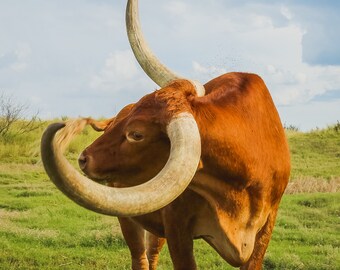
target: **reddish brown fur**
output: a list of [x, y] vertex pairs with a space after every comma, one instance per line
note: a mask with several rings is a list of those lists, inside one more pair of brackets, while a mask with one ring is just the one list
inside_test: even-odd
[[[172, 117], [181, 112], [189, 112], [193, 114], [200, 131], [202, 144], [201, 165], [187, 190], [172, 203], [160, 210], [147, 215], [131, 218], [119, 218], [123, 233], [131, 252], [134, 269], [156, 269], [158, 253], [166, 237], [175, 269], [196, 269], [193, 253], [193, 238], [203, 238], [229, 263], [242, 269], [261, 269], [262, 261], [271, 236], [279, 203], [288, 181], [290, 170], [289, 152], [283, 128], [273, 102], [267, 89], [261, 78], [256, 75], [241, 73], [227, 73], [205, 84], [206, 96], [197, 97], [191, 84], [184, 80], [175, 81], [167, 87], [145, 96], [137, 103], [122, 110], [106, 129], [103, 135], [83, 152], [87, 162], [85, 172], [94, 179], [105, 179], [115, 186], [129, 186], [139, 184], [155, 176], [164, 165], [169, 155], [169, 141], [165, 133], [165, 127]], [[136, 129], [145, 135], [144, 142], [130, 144], [126, 142], [126, 134]], [[150, 232], [148, 254], [144, 242], [144, 229]]]

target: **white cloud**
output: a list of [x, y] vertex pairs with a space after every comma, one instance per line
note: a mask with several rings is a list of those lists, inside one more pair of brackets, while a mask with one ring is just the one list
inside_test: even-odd
[[207, 75], [210, 77], [216, 77], [227, 72], [228, 71], [224, 68], [222, 68], [214, 66], [210, 66], [206, 67], [202, 65], [195, 61], [192, 62], [194, 73], [199, 74], [199, 76], [203, 75]]
[[22, 44], [18, 44], [18, 45], [14, 52], [18, 59], [19, 60], [24, 60], [31, 56], [32, 51], [31, 46], [27, 43], [20, 43]]
[[117, 51], [109, 55], [105, 62], [105, 66], [98, 74], [93, 76], [90, 83], [90, 87], [105, 90], [112, 90], [112, 88], [116, 87], [118, 83], [122, 83], [125, 81], [129, 81], [137, 75], [138, 71], [133, 53], [129, 50], [125, 50], [123, 51]]
[[271, 18], [267, 16], [259, 15], [255, 14], [251, 14], [250, 19], [250, 25], [251, 25], [256, 28], [264, 28], [268, 27], [272, 28], [273, 26], [273, 24]]
[[340, 89], [340, 66], [311, 66], [302, 62], [297, 66], [291, 66], [284, 69], [278, 69], [271, 67], [270, 71], [265, 76], [273, 89], [275, 86], [275, 90], [273, 93], [274, 98], [279, 105], [290, 105], [307, 103], [315, 97], [336, 89]]
[[181, 1], [170, 1], [166, 3], [164, 7], [167, 11], [174, 15], [181, 15], [187, 12], [187, 4]]
[[[284, 26], [275, 26], [270, 16], [265, 14], [259, 15], [255, 14], [253, 9], [242, 15], [248, 18], [244, 21], [231, 21], [235, 26], [234, 31], [226, 30], [226, 35], [221, 37], [218, 42], [227, 44], [226, 48], [233, 48], [232, 54], [223, 52], [222, 57], [215, 57], [214, 61], [206, 61], [203, 65], [200, 59], [193, 62], [193, 73], [195, 77], [205, 81], [228, 71], [241, 71], [257, 73], [263, 77], [277, 105], [285, 105], [306, 104], [315, 97], [335, 89], [340, 89], [340, 66], [317, 66], [304, 63], [302, 55], [303, 50], [303, 46], [302, 42], [305, 31], [300, 25], [292, 22]], [[288, 8], [282, 7], [280, 10], [288, 20], [294, 17]], [[210, 47], [214, 50], [214, 44], [208, 43], [208, 47], [205, 42], [199, 46], [206, 46], [206, 51]], [[205, 64], [211, 62], [216, 62], [212, 64]]]
[[[263, 77], [277, 105], [293, 105], [307, 103], [315, 97], [335, 89], [340, 89], [340, 66], [311, 66], [300, 61], [297, 65], [293, 64], [283, 67], [277, 67], [273, 65], [267, 65], [267, 68], [259, 67], [253, 71], [260, 70], [259, 74]], [[197, 62], [193, 62], [193, 70], [197, 77], [202, 78], [206, 78], [208, 74], [210, 78], [216, 77], [226, 72], [226, 69], [216, 66], [205, 66]]]
[[[305, 25], [299, 21], [298, 15], [291, 5], [249, 4], [231, 8], [222, 1], [213, 1], [211, 5], [204, 7], [202, 2], [196, 2], [188, 1], [186, 8], [189, 12], [182, 16], [172, 18], [171, 25], [174, 29], [166, 34], [163, 39], [158, 39], [158, 47], [166, 48], [168, 54], [179, 59], [176, 71], [184, 68], [188, 60], [192, 63], [191, 70], [186, 73], [189, 77], [205, 82], [228, 71], [240, 71], [258, 73], [265, 81], [276, 103], [283, 113], [284, 121], [288, 123], [295, 123], [303, 129], [313, 128], [313, 118], [304, 121], [302, 117], [307, 118], [318, 105], [325, 107], [326, 102], [320, 104], [313, 101], [313, 106], [309, 104], [313, 99], [334, 89], [340, 89], [340, 66], [322, 66], [310, 65], [302, 60], [304, 48], [303, 39], [306, 34]], [[315, 120], [315, 125], [321, 126], [322, 121], [326, 124], [326, 119], [335, 120], [328, 113], [337, 106], [333, 103], [328, 109], [321, 110]], [[295, 116], [291, 113], [287, 113], [291, 108], [293, 112], [301, 111], [300, 117]], [[154, 21], [163, 20], [159, 18]]]
[[293, 14], [290, 9], [286, 6], [281, 6], [280, 11], [281, 13], [286, 19], [291, 20], [292, 20], [294, 16], [293, 15]]
[[15, 72], [20, 72], [25, 70], [28, 68], [30, 59], [32, 52], [31, 46], [27, 43], [20, 43], [18, 44], [17, 44], [15, 49], [6, 53], [3, 53], [0, 57], [0, 67], [5, 69], [9, 69]]
[[23, 71], [27, 68], [28, 64], [25, 62], [16, 62], [12, 64], [11, 64], [10, 68], [14, 71], [18, 72]]

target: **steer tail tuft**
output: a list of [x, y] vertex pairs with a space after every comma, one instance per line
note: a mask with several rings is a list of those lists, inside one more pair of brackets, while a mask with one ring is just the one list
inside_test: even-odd
[[67, 147], [75, 136], [81, 133], [89, 121], [85, 118], [77, 118], [79, 119], [74, 119], [66, 121], [65, 123], [65, 127], [58, 131], [56, 135], [55, 142], [56, 146], [61, 149], [63, 153]]

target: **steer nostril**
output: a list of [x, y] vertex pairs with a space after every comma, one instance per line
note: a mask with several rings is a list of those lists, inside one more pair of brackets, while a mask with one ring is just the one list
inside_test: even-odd
[[83, 170], [86, 168], [87, 160], [86, 156], [83, 154], [81, 154], [78, 159], [78, 163], [80, 168]]

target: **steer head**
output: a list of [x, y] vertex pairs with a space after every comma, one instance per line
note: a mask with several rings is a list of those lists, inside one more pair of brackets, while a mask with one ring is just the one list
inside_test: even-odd
[[[64, 124], [53, 124], [48, 127], [43, 136], [41, 146], [42, 160], [47, 173], [56, 186], [70, 198], [79, 204], [91, 210], [108, 215], [125, 216], [141, 215], [155, 211], [167, 205], [182, 193], [189, 184], [195, 173], [200, 159], [201, 149], [200, 136], [196, 122], [191, 112], [190, 102], [195, 96], [195, 90], [191, 83], [183, 79], [172, 83], [166, 87], [142, 98], [138, 103], [125, 107], [106, 127], [102, 126], [104, 133], [94, 143], [84, 150], [79, 159], [79, 164], [81, 168], [92, 180], [82, 175], [74, 169], [62, 154], [62, 149], [54, 138], [58, 130], [64, 128]], [[110, 183], [114, 188], [95, 183], [104, 180]]]
[[[156, 176], [165, 165], [169, 157], [170, 149], [170, 143], [166, 128], [171, 119], [182, 113], [191, 113], [190, 101], [194, 99], [196, 95], [195, 91], [191, 83], [184, 80], [177, 80], [166, 87], [142, 98], [138, 103], [125, 106], [112, 121], [100, 122], [101, 129], [105, 130], [101, 136], [83, 151], [78, 160], [79, 166], [86, 175], [92, 179], [99, 182], [103, 181], [107, 182], [112, 186], [126, 187], [141, 184]], [[97, 125], [92, 124], [93, 127], [98, 130]]]

